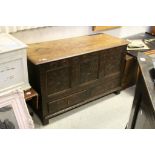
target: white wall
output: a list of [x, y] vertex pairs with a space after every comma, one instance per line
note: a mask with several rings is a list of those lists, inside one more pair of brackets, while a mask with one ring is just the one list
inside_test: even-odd
[[83, 26], [54, 26], [52, 27], [48, 27], [35, 29], [29, 30], [24, 31], [15, 33], [13, 35], [17, 38], [21, 40], [26, 43], [32, 43], [45, 41], [52, 40], [56, 40], [64, 38], [68, 38], [73, 37], [87, 35], [92, 33], [91, 27]]
[[[52, 40], [56, 40], [60, 39], [73, 37], [86, 35], [93, 34], [92, 27], [90, 26], [55, 26], [51, 27], [48, 27], [35, 29], [18, 32], [14, 33], [13, 36], [26, 43], [27, 44], [46, 41]], [[125, 37], [135, 34], [147, 31], [148, 27], [142, 26], [137, 27], [133, 26], [128, 26], [130, 27], [123, 27], [111, 30], [103, 31], [102, 32], [102, 33], [106, 33], [114, 36], [122, 38]]]
[[106, 31], [105, 33], [118, 37], [122, 38], [133, 35], [139, 33], [145, 32], [149, 30], [149, 27], [145, 26], [126, 26], [116, 29]]

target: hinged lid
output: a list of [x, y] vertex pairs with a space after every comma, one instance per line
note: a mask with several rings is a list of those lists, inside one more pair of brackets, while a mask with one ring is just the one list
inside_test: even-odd
[[9, 34], [4, 33], [0, 33], [0, 53], [8, 52], [20, 49], [26, 48], [28, 46], [26, 45], [22, 42], [15, 38]]
[[97, 35], [92, 35], [77, 37], [65, 39], [58, 40], [45, 42], [28, 45], [28, 59], [33, 63], [37, 65], [49, 62], [67, 58], [85, 54], [97, 51], [103, 50], [120, 46], [126, 46], [129, 42], [126, 41], [126, 40], [115, 37], [105, 34], [95, 34]]

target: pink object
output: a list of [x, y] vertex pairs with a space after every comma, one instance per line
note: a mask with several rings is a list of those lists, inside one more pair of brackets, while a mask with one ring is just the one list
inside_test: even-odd
[[[29, 113], [26, 103], [25, 104], [24, 94], [22, 90], [14, 90], [10, 92], [1, 93], [0, 96], [0, 109], [6, 107], [12, 107], [14, 114], [16, 118], [16, 120], [20, 129], [30, 129], [34, 128], [33, 120], [32, 119]], [[1, 114], [0, 117], [2, 117]]]

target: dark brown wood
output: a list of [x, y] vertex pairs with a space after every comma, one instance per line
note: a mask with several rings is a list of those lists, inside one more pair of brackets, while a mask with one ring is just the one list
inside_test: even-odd
[[[154, 68], [153, 67], [153, 64], [150, 57], [147, 56], [142, 53], [139, 53], [138, 55], [138, 59], [140, 70], [138, 81], [137, 80], [135, 95], [133, 103], [129, 121], [127, 127], [129, 129], [155, 129], [155, 87], [152, 79], [150, 75], [150, 69]], [[145, 59], [147, 61], [141, 61]], [[144, 59], [141, 59], [142, 58]]]
[[24, 97], [26, 101], [26, 102], [31, 101], [32, 103], [36, 108], [37, 110], [38, 106], [38, 93], [32, 88], [29, 89], [25, 91], [24, 92]]
[[[32, 106], [33, 107], [35, 107], [35, 109], [38, 109], [38, 93], [32, 88], [29, 89], [25, 91], [24, 92], [24, 96], [26, 103]], [[30, 115], [33, 116], [33, 111], [30, 111]]]
[[150, 31], [146, 33], [153, 35], [154, 37], [155, 35], [155, 26], [151, 26], [149, 30]]
[[137, 73], [138, 67], [137, 60], [135, 59], [131, 56], [127, 54], [125, 58], [125, 66], [123, 74], [122, 84], [122, 88], [125, 89], [136, 84], [137, 77], [138, 71]]
[[[135, 85], [138, 78], [139, 71], [138, 67], [137, 58], [136, 60], [133, 56], [126, 54], [125, 61], [125, 67], [123, 72], [122, 87], [124, 89], [125, 89], [131, 86]], [[150, 51], [143, 52], [147, 55], [151, 55], [150, 56], [155, 54], [155, 50], [152, 50]]]
[[[137, 56], [138, 52], [142, 52], [143, 54], [143, 52], [147, 54], [153, 54], [153, 51], [152, 53], [149, 51], [155, 49], [155, 41], [150, 42], [152, 43], [147, 43], [147, 46], [151, 49], [140, 50], [136, 49], [138, 50], [131, 51], [127, 51], [125, 62], [125, 63], [124, 67], [125, 65], [123, 76], [122, 85], [123, 89], [127, 88], [134, 85], [135, 84], [138, 77], [138, 69]], [[148, 39], [155, 39], [155, 36], [153, 36], [147, 33], [141, 33], [139, 34], [135, 34], [137, 35], [130, 36], [127, 38], [126, 39], [134, 40], [135, 39], [139, 39], [143, 40]]]
[[[53, 41], [46, 43], [41, 43], [37, 44], [29, 45], [28, 56], [28, 63], [29, 79], [32, 86], [36, 89], [39, 94], [39, 102], [38, 109], [35, 109], [44, 124], [47, 124], [49, 119], [55, 116], [72, 109], [103, 96], [113, 92], [121, 90], [121, 84], [122, 72], [121, 68], [124, 57], [124, 54], [126, 50], [127, 42], [123, 40], [107, 35], [96, 35], [94, 36], [86, 36], [68, 39], [57, 41]], [[48, 60], [40, 62], [45, 56]]]

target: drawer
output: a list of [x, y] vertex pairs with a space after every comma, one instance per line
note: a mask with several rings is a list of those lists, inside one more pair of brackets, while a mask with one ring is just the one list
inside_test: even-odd
[[62, 99], [57, 100], [49, 103], [48, 105], [49, 109], [49, 113], [55, 113], [67, 108], [71, 107], [86, 100], [87, 98], [88, 100], [89, 95], [87, 90], [83, 90], [83, 91], [73, 94]]
[[53, 113], [52, 114], [67, 108], [68, 106], [69, 108], [68, 99], [66, 98], [62, 98], [64, 99], [60, 99], [49, 103], [48, 106], [49, 113]]
[[119, 87], [121, 86], [120, 75], [121, 74], [118, 74], [111, 77], [107, 78], [106, 78], [98, 85], [95, 86], [90, 89], [90, 97], [94, 97], [98, 95], [102, 94], [114, 89]]
[[87, 98], [88, 100], [89, 95], [88, 90], [83, 90], [83, 91], [76, 93], [70, 96], [69, 95], [68, 102], [68, 103], [70, 106], [73, 105], [77, 104], [86, 100]]
[[90, 97], [94, 97], [101, 94], [105, 92], [104, 85], [106, 84], [103, 83], [99, 85], [97, 85], [95, 86], [90, 89]]

